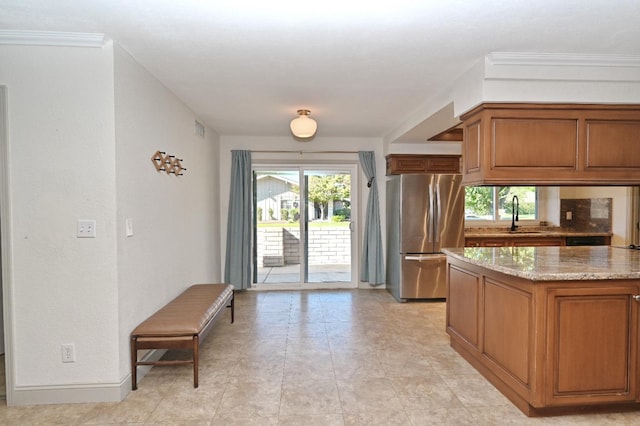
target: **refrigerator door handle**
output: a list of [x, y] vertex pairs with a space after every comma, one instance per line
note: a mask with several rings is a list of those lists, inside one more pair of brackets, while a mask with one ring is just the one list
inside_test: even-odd
[[428, 260], [439, 260], [446, 256], [439, 254], [418, 254], [416, 255], [408, 255], [404, 256], [404, 259], [407, 260], [423, 261]]
[[427, 242], [433, 242], [434, 223], [434, 207], [433, 209], [434, 192], [433, 183], [429, 183], [429, 213], [427, 225]]
[[435, 188], [436, 198], [435, 197], [436, 209], [436, 216], [432, 217], [433, 224], [434, 238], [436, 242], [440, 241], [439, 223], [441, 219], [442, 209], [441, 207], [440, 188], [438, 184]]

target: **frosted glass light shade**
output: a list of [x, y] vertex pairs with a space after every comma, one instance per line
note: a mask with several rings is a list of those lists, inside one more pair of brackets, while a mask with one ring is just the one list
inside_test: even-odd
[[310, 110], [298, 110], [299, 117], [292, 120], [290, 124], [290, 128], [292, 133], [295, 137], [303, 139], [310, 138], [314, 136], [317, 130], [317, 124], [315, 120], [309, 118]]

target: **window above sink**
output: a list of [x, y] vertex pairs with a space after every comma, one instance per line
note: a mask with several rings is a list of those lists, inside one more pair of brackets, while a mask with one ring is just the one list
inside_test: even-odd
[[467, 226], [496, 225], [504, 225], [511, 223], [513, 210], [512, 200], [514, 195], [518, 197], [519, 203], [518, 214], [519, 218], [518, 225], [539, 225], [538, 208], [538, 188], [534, 186], [466, 186], [465, 191], [465, 220]]

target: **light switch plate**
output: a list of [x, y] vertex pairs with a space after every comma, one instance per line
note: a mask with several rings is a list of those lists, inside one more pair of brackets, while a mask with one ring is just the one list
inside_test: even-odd
[[77, 238], [96, 238], [96, 220], [77, 220]]
[[126, 236], [129, 237], [133, 236], [133, 219], [131, 218], [127, 218], [125, 221], [125, 228]]

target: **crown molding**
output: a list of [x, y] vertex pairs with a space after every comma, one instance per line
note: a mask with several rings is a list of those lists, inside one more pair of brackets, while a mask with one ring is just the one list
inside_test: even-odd
[[0, 30], [0, 45], [24, 45], [47, 46], [82, 47], [86, 47], [99, 48], [103, 47], [107, 40], [106, 34], [98, 33], [55, 32], [47, 31], [4, 30]]
[[636, 68], [640, 67], [640, 56], [630, 55], [589, 54], [540, 53], [508, 52], [493, 52], [486, 55], [486, 60], [492, 65], [512, 65], [535, 66], [573, 66], [596, 67], [629, 67]]

